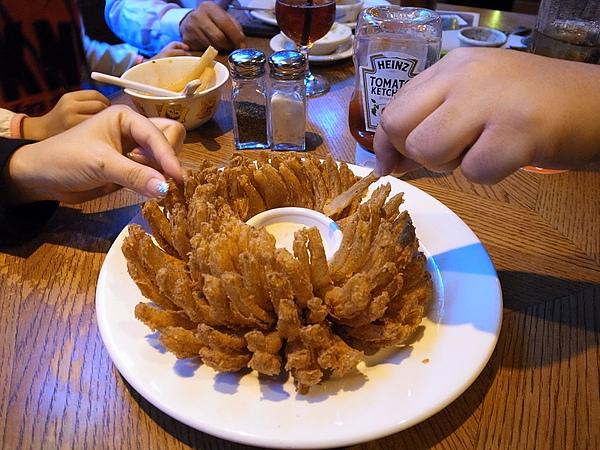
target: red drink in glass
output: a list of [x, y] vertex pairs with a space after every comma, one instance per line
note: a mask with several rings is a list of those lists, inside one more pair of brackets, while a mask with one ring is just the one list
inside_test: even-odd
[[336, 5], [334, 0], [276, 0], [275, 13], [278, 25], [282, 33], [294, 42], [307, 59], [307, 69], [304, 83], [306, 87], [306, 95], [310, 97], [326, 93], [329, 89], [329, 84], [324, 77], [312, 74], [308, 66], [309, 52], [314, 42], [324, 37], [331, 28], [335, 20]]
[[335, 16], [335, 1], [327, 1], [323, 2], [315, 1], [301, 1], [287, 0], [284, 2], [276, 2], [276, 14], [279, 27], [283, 33], [300, 46], [312, 46], [314, 42], [326, 35], [334, 22]]

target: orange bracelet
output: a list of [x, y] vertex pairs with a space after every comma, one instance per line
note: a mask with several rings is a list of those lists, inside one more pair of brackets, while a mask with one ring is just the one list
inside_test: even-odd
[[22, 124], [24, 118], [28, 117], [28, 115], [21, 113], [17, 113], [11, 118], [10, 127], [10, 135], [12, 138], [19, 139], [23, 138], [23, 133]]

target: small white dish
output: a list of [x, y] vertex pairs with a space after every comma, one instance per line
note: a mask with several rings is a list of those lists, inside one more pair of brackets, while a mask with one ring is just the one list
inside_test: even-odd
[[277, 21], [275, 17], [275, 0], [250, 0], [247, 6], [251, 8], [260, 8], [269, 9], [273, 11], [264, 11], [254, 10], [250, 12], [251, 16], [266, 23], [277, 26]]
[[468, 47], [501, 47], [507, 42], [507, 35], [501, 31], [492, 28], [476, 26], [473, 27], [468, 27], [460, 29], [457, 36], [461, 46]]
[[265, 211], [256, 215], [249, 219], [246, 223], [256, 228], [265, 227], [267, 231], [275, 237], [278, 248], [285, 248], [293, 254], [293, 249], [294, 233], [299, 230], [304, 228], [317, 227], [321, 235], [327, 259], [330, 260], [338, 249], [342, 241], [343, 234], [337, 223], [324, 214], [310, 209], [298, 207], [282, 207]]
[[[346, 59], [352, 57], [352, 45], [353, 39], [352, 37], [340, 45], [337, 50], [330, 54], [326, 55], [314, 55], [309, 53], [309, 63], [329, 63]], [[270, 46], [273, 51], [288, 50], [293, 50], [297, 48], [294, 43], [288, 39], [281, 33], [280, 33], [270, 39]]]
[[[442, 35], [442, 55], [446, 54], [449, 51], [460, 46], [460, 42], [458, 38], [458, 34], [459, 30], [443, 30]], [[460, 15], [463, 19], [463, 21], [467, 22], [470, 26], [478, 26], [479, 24], [480, 14], [472, 12], [461, 12]], [[438, 14], [442, 15], [457, 14], [453, 12], [441, 10], [437, 10]]]
[[356, 23], [359, 13], [363, 7], [364, 1], [362, 0], [342, 0], [336, 2], [336, 16], [335, 18], [336, 22], [344, 23], [351, 22]]
[[334, 53], [338, 48], [352, 37], [352, 29], [344, 24], [335, 22], [329, 31], [325, 36], [314, 43], [310, 51], [310, 54], [321, 56]]

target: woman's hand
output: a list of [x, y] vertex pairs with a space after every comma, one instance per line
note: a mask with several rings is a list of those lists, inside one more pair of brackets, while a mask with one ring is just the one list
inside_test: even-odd
[[179, 183], [183, 183], [183, 172], [176, 155], [182, 147], [186, 129], [179, 123], [168, 119], [147, 119], [124, 105], [110, 107], [71, 129], [46, 140], [21, 147], [11, 157], [2, 176], [3, 197], [9, 199], [14, 204], [43, 200], [57, 200], [68, 203], [83, 202], [115, 190], [123, 186], [149, 198], [164, 195], [165, 174]]

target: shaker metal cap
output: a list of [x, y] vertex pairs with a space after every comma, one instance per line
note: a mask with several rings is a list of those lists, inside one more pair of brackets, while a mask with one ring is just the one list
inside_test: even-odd
[[253, 78], [261, 76], [265, 73], [265, 68], [266, 58], [263, 52], [259, 50], [251, 48], [244, 48], [233, 51], [228, 58], [228, 62], [231, 74], [234, 76], [246, 78]]
[[306, 58], [301, 52], [293, 50], [283, 50], [272, 53], [269, 59], [269, 63], [271, 76], [281, 79], [300, 79], [305, 76], [306, 68]]

